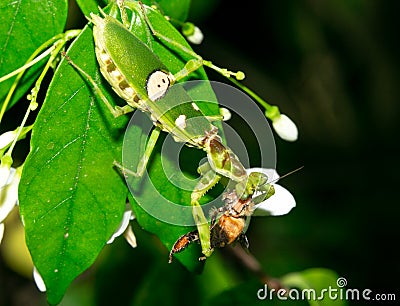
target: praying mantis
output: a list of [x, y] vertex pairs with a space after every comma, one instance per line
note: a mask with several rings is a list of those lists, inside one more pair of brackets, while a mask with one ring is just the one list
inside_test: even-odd
[[[186, 103], [191, 100], [183, 87], [174, 85], [191, 73], [203, 66], [207, 66], [219, 72], [229, 78], [234, 77], [240, 81], [244, 76], [242, 72], [232, 72], [222, 69], [203, 59], [198, 55], [184, 46], [156, 31], [147, 17], [147, 10], [152, 9], [139, 2], [131, 1], [117, 1], [121, 16], [122, 23], [101, 11], [101, 16], [91, 13], [89, 19], [93, 24], [93, 35], [95, 43], [97, 60], [99, 64], [101, 73], [114, 90], [127, 104], [121, 107], [112, 105], [97, 87], [95, 82], [81, 68], [74, 64], [73, 60], [67, 57], [71, 64], [90, 81], [99, 97], [115, 117], [121, 116], [137, 109], [148, 114], [154, 125], [143, 155], [139, 163], [136, 171], [128, 170], [118, 163], [114, 163], [125, 173], [137, 177], [142, 176], [161, 131], [165, 131], [173, 136], [174, 140], [205, 151], [207, 155], [207, 161], [198, 168], [200, 179], [191, 194], [191, 202], [193, 218], [196, 224], [203, 255], [208, 258], [212, 252], [210, 232], [207, 219], [198, 201], [223, 177], [227, 178], [235, 182], [235, 192], [238, 198], [244, 201], [252, 196], [256, 190], [270, 196], [271, 185], [266, 184], [267, 178], [260, 173], [255, 173], [250, 180], [243, 165], [235, 154], [222, 140], [218, 133], [218, 128], [211, 122], [221, 120], [221, 116], [209, 117], [204, 115], [194, 101]], [[129, 24], [126, 8], [128, 8], [141, 16], [145, 21], [151, 34], [164, 43], [180, 50], [192, 57], [181, 70], [174, 74], [170, 73], [167, 68], [146, 44], [128, 30]]]
[[[69, 30], [52, 37], [35, 50], [23, 66], [0, 78], [0, 82], [17, 75], [0, 112], [0, 120], [23, 73], [33, 66], [48, 60], [27, 98], [29, 105], [20, 127], [13, 133], [14, 137], [4, 150], [8, 150], [1, 160], [1, 167], [10, 169], [12, 162], [11, 154], [16, 142], [32, 129], [31, 150], [24, 163], [17, 169], [21, 180], [18, 187], [18, 197], [29, 249], [38, 275], [42, 276], [49, 293], [49, 298], [54, 304], [59, 301], [68, 283], [92, 264], [102, 247], [124, 231], [116, 227], [134, 210], [139, 224], [145, 229], [156, 234], [170, 250], [170, 260], [192, 242], [200, 242], [204, 260], [211, 255], [214, 248], [223, 247], [236, 241], [245, 243], [244, 232], [256, 205], [276, 193], [273, 199], [278, 198], [279, 192], [269, 181], [271, 174], [263, 172], [263, 168], [246, 169], [235, 153], [243, 151], [229, 147], [224, 140], [221, 121], [225, 119], [223, 112], [218, 112], [216, 103], [209, 107], [207, 98], [195, 96], [185, 81], [189, 79], [207, 79], [203, 67], [211, 68], [221, 74], [265, 108], [265, 116], [261, 113], [261, 121], [267, 117], [274, 122], [283, 117], [276, 106], [268, 104], [240, 82], [244, 77], [243, 72], [233, 72], [220, 68], [196, 54], [160, 10], [132, 0], [113, 2], [98, 14], [88, 14], [89, 24], [82, 30]], [[192, 147], [185, 151], [204, 151], [206, 156], [198, 168], [199, 178], [190, 181], [190, 188], [186, 189], [175, 185], [166, 175], [155, 179], [154, 190], [161, 196], [177, 193], [171, 201], [180, 210], [185, 211], [184, 219], [168, 211], [169, 207], [153, 198], [147, 183], [162, 172], [158, 157], [165, 158], [170, 169], [170, 155], [154, 149], [164, 136], [171, 137], [178, 145]], [[136, 114], [145, 113], [152, 128], [149, 134], [138, 126], [129, 143], [133, 148], [121, 159], [120, 153], [125, 150], [125, 138], [122, 146], [122, 136], [129, 114], [136, 110]], [[205, 194], [216, 184], [228, 186], [216, 208], [206, 217], [207, 206], [202, 204], [211, 197]], [[50, 68], [56, 68], [42, 105], [37, 102], [41, 84]], [[161, 213], [156, 217], [147, 211], [143, 213], [142, 198]], [[188, 254], [179, 258], [183, 264], [193, 270], [197, 265]], [[29, 114], [40, 107], [40, 112], [32, 125], [25, 127]], [[145, 188], [143, 194], [128, 193], [128, 189], [137, 183]], [[196, 225], [195, 230], [182, 236], [182, 227]], [[175, 218], [173, 222], [164, 222], [163, 216], [169, 214]], [[131, 151], [134, 159], [140, 154], [139, 163], [128, 160]], [[121, 172], [127, 178], [125, 183], [121, 178]], [[194, 166], [189, 154], [189, 166]], [[207, 94], [212, 90], [209, 82]], [[60, 52], [63, 57], [58, 65]], [[111, 93], [111, 87], [119, 98]], [[132, 205], [127, 204], [127, 195]]]

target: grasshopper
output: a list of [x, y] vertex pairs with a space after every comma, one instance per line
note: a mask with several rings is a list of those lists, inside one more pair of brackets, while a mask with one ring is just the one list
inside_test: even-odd
[[[70, 63], [89, 80], [97, 94], [115, 117], [131, 112], [136, 109], [147, 113], [155, 126], [152, 131], [146, 146], [144, 154], [139, 163], [136, 171], [131, 171], [116, 163], [124, 172], [138, 177], [142, 176], [161, 131], [169, 132], [177, 142], [182, 142], [188, 145], [205, 151], [207, 155], [207, 161], [198, 168], [200, 179], [191, 194], [191, 201], [192, 211], [203, 253], [206, 257], [210, 256], [214, 247], [211, 243], [210, 228], [199, 201], [207, 191], [211, 189], [223, 177], [235, 182], [235, 194], [243, 201], [251, 201], [251, 197], [255, 190], [268, 191], [265, 177], [259, 180], [254, 185], [254, 180], [249, 180], [249, 176], [241, 162], [231, 149], [223, 143], [221, 138], [218, 134], [218, 128], [213, 124], [213, 120], [221, 120], [220, 116], [212, 117], [206, 117], [201, 111], [195, 102], [185, 103], [180, 101], [192, 101], [184, 88], [175, 84], [202, 66], [207, 66], [219, 72], [229, 78], [233, 76], [240, 81], [244, 76], [242, 72], [234, 73], [217, 67], [210, 62], [204, 60], [194, 52], [156, 31], [147, 17], [147, 10], [153, 9], [135, 1], [116, 1], [121, 15], [122, 23], [101, 11], [101, 16], [91, 13], [89, 19], [93, 24], [93, 35], [95, 43], [96, 55], [102, 75], [106, 79], [113, 89], [127, 104], [122, 107], [112, 105], [98, 88], [95, 82], [82, 69], [78, 67], [67, 57]], [[150, 32], [162, 42], [173, 47], [178, 48], [192, 57], [181, 70], [173, 75], [147, 44], [138, 38], [130, 31], [126, 8], [134, 11], [141, 16], [146, 23]]]

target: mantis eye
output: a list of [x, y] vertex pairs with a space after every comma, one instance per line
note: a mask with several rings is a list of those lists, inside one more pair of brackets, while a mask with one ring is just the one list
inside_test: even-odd
[[149, 76], [146, 83], [146, 88], [147, 94], [149, 98], [151, 101], [155, 101], [163, 97], [167, 91], [170, 85], [170, 82], [169, 75], [162, 71], [158, 70], [153, 72], [149, 75]]

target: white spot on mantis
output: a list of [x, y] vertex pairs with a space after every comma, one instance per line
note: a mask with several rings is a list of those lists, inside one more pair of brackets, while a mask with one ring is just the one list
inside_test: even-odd
[[131, 87], [127, 87], [123, 89], [123, 92], [129, 97], [133, 96], [135, 93], [135, 92]]
[[122, 79], [122, 76], [119, 70], [117, 69], [115, 69], [111, 71], [110, 72], [111, 77], [117, 80], [120, 79]]
[[153, 101], [157, 100], [163, 97], [167, 91], [170, 85], [170, 81], [169, 76], [168, 74], [162, 71], [157, 70], [150, 74], [147, 80], [146, 85], [146, 90], [149, 98]]
[[102, 63], [106, 63], [110, 61], [110, 59], [109, 55], [105, 52], [99, 52], [99, 56]]
[[192, 103], [192, 107], [197, 111], [199, 111], [200, 110], [197, 104], [193, 102]]
[[186, 116], [184, 115], [180, 115], [175, 121], [176, 126], [182, 129], [185, 129], [186, 127]]
[[151, 114], [150, 116], [152, 121], [155, 123], [157, 122], [157, 118], [153, 115], [155, 114]]

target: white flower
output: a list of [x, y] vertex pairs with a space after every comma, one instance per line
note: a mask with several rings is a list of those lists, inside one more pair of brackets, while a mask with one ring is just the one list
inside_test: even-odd
[[9, 173], [2, 173], [2, 175], [7, 175], [7, 179], [5, 179], [6, 182], [4, 186], [0, 188], [0, 223], [2, 223], [17, 203], [18, 197], [18, 187], [21, 175], [21, 170], [19, 167], [18, 169], [10, 168]]
[[33, 269], [33, 278], [39, 291], [44, 292], [46, 291], [46, 287], [44, 282], [41, 276], [35, 266]]
[[123, 217], [119, 226], [112, 236], [111, 237], [107, 242], [107, 244], [111, 244], [115, 239], [117, 237], [123, 234], [128, 243], [134, 248], [137, 246], [136, 243], [136, 238], [130, 225], [130, 220], [133, 220], [135, 217], [129, 205], [130, 204], [128, 204], [123, 215]]
[[204, 36], [201, 30], [196, 26], [192, 23], [188, 22], [185, 22], [182, 28], [182, 32], [186, 37], [188, 41], [194, 44], [201, 44], [204, 38]]
[[17, 135], [17, 132], [15, 131], [9, 131], [0, 135], [0, 149], [2, 149], [6, 147], [7, 146], [12, 143]]
[[220, 114], [222, 115], [223, 119], [221, 120], [226, 121], [227, 121], [231, 119], [232, 115], [230, 111], [226, 108], [222, 107], [220, 109]]
[[11, 157], [7, 155], [5, 155], [1, 158], [0, 169], [0, 188], [4, 187], [8, 183], [11, 173], [11, 168], [12, 162], [13, 162]]
[[297, 127], [293, 121], [287, 116], [283, 114], [280, 114], [280, 115], [273, 119], [272, 125], [278, 135], [283, 139], [287, 141], [293, 141], [297, 140], [298, 136], [298, 131]]
[[136, 238], [133, 232], [131, 225], [130, 224], [126, 230], [125, 229], [124, 236], [126, 240], [131, 246], [132, 248], [136, 248], [137, 246]]
[[204, 36], [201, 30], [196, 26], [195, 25], [193, 34], [187, 36], [188, 41], [194, 44], [201, 44], [204, 38]]
[[[259, 172], [265, 174], [268, 178], [268, 183], [272, 183], [276, 192], [272, 196], [260, 203], [255, 206], [255, 210], [252, 216], [278, 216], [288, 214], [296, 205], [295, 199], [289, 191], [283, 187], [274, 182], [277, 182], [280, 176], [278, 174], [274, 169], [257, 168], [245, 169], [249, 175], [252, 172]], [[256, 198], [260, 194], [256, 192], [253, 198], [256, 203]]]

